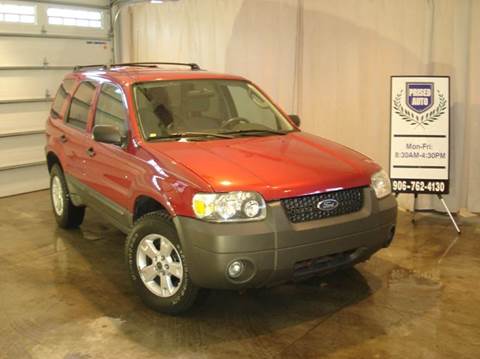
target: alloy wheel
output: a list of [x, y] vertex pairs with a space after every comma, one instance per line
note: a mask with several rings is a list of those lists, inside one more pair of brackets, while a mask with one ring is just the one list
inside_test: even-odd
[[64, 209], [64, 203], [63, 188], [59, 177], [55, 176], [52, 180], [51, 193], [53, 205], [55, 213], [59, 216], [62, 216]]
[[182, 282], [184, 273], [182, 260], [180, 255], [175, 246], [164, 236], [157, 234], [149, 234], [142, 239], [137, 247], [136, 260], [138, 272], [145, 286], [154, 294], [160, 297], [167, 298], [172, 296], [180, 289]]

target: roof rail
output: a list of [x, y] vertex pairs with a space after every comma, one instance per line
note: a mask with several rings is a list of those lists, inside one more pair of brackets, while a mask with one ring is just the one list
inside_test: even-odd
[[201, 70], [198, 64], [194, 63], [167, 62], [133, 62], [131, 63], [122, 63], [107, 65], [108, 64], [86, 65], [79, 65], [74, 67], [74, 71], [76, 72], [88, 70], [108, 70], [113, 67], [132, 66], [155, 68], [164, 65], [184, 66], [189, 67], [193, 71], [197, 71]]
[[154, 67], [158, 67], [158, 65], [173, 65], [190, 67], [191, 70], [196, 71], [201, 70], [201, 69], [198, 64], [194, 63], [169, 62], [133, 62], [131, 63], [124, 63], [114, 64], [110, 66], [112, 67], [129, 66], [135, 66]]

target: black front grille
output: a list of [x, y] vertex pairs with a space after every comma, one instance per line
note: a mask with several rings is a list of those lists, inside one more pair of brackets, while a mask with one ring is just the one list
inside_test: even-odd
[[[297, 223], [320, 219], [342, 215], [359, 211], [363, 206], [363, 188], [355, 188], [351, 189], [311, 195], [286, 199], [280, 200], [286, 212], [288, 218], [292, 223]], [[323, 206], [318, 204], [329, 199], [334, 201], [323, 202]], [[333, 208], [336, 202], [337, 206]]]

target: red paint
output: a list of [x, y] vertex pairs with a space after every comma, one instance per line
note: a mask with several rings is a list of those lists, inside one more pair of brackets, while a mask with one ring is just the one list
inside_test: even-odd
[[[100, 82], [113, 82], [123, 86], [129, 109], [130, 134], [128, 146], [124, 149], [112, 145], [95, 142], [91, 138], [94, 109], [90, 114], [86, 133], [68, 126], [60, 119], [49, 118], [47, 122], [47, 140], [46, 151], [56, 153], [65, 171], [121, 206], [133, 212], [136, 199], [140, 196], [149, 196], [161, 203], [173, 214], [193, 217], [191, 202], [192, 196], [197, 192], [247, 190], [258, 191], [268, 201], [325, 191], [369, 185], [371, 175], [380, 169], [378, 165], [359, 153], [335, 143], [300, 131], [290, 133], [284, 136], [246, 137], [232, 139], [192, 142], [144, 142], [139, 132], [133, 104], [131, 85], [137, 82], [164, 80], [210, 78], [245, 80], [240, 77], [198, 71], [176, 72], [124, 67], [107, 72], [74, 73], [68, 76], [79, 81], [90, 78]], [[93, 158], [86, 155], [87, 148], [93, 148], [96, 154]], [[59, 139], [63, 133], [69, 140], [62, 144]], [[96, 104], [97, 91], [93, 104]]]

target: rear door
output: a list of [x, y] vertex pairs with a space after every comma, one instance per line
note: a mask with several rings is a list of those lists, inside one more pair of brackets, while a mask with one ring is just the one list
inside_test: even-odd
[[73, 95], [69, 108], [65, 116], [64, 124], [57, 133], [58, 138], [53, 140], [62, 143], [64, 156], [62, 160], [63, 168], [68, 180], [69, 176], [80, 182], [85, 182], [85, 171], [86, 161], [88, 157], [86, 140], [89, 135], [87, 132], [87, 126], [90, 120], [93, 115], [92, 104], [96, 90], [96, 84], [90, 81], [85, 81], [80, 83]]

